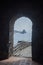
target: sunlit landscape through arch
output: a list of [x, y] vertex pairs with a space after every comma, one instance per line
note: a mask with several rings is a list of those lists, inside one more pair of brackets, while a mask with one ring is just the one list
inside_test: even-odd
[[16, 56], [31, 57], [32, 57], [32, 21], [27, 17], [21, 17], [17, 19], [14, 24], [14, 30], [13, 43], [13, 55]]

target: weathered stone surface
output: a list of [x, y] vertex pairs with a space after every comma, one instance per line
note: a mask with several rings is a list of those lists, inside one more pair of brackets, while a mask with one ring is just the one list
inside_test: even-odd
[[42, 65], [35, 62], [33, 62], [31, 58], [26, 58], [14, 57], [10, 57], [10, 58], [6, 60], [0, 61], [0, 65]]

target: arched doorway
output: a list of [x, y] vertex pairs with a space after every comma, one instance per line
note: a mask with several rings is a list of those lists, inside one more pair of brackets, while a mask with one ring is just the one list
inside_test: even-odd
[[14, 56], [27, 57], [32, 57], [32, 21], [27, 17], [22, 17], [18, 18], [17, 20], [15, 20], [14, 27], [14, 31], [13, 34], [14, 32], [13, 39], [13, 54]]

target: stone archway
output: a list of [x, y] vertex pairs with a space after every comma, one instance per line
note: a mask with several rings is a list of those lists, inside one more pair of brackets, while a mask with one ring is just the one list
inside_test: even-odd
[[[23, 16], [22, 15], [18, 16], [15, 16], [14, 18], [14, 15], [10, 21], [9, 26], [9, 47], [10, 45], [9, 50], [9, 56], [12, 56], [13, 52], [13, 38], [14, 30], [14, 26], [15, 20]], [[26, 16], [26, 17], [30, 18], [27, 16]]]
[[[32, 44], [31, 46], [32, 42], [32, 23], [31, 19], [30, 19], [27, 17], [23, 16], [17, 19], [16, 20], [14, 25], [14, 29], [13, 42], [13, 54], [14, 56], [27, 57], [32, 57], [32, 52], [31, 54], [32, 50], [31, 52], [32, 48]], [[24, 30], [24, 34], [23, 32]], [[16, 50], [16, 51], [15, 52], [15, 50]], [[27, 51], [28, 51], [28, 52], [27, 53]]]

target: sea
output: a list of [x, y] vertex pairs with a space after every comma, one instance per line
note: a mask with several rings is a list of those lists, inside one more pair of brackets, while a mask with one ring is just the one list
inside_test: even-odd
[[28, 32], [23, 34], [21, 33], [14, 33], [13, 40], [13, 44], [14, 42], [13, 46], [16, 46], [18, 43], [18, 41], [23, 41], [32, 42], [32, 33]]

